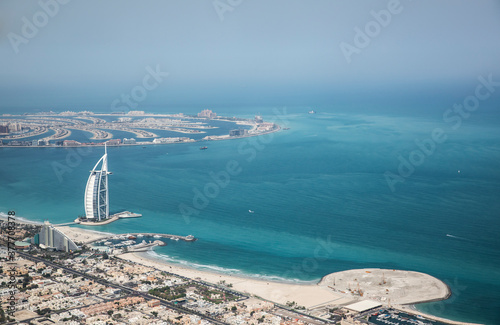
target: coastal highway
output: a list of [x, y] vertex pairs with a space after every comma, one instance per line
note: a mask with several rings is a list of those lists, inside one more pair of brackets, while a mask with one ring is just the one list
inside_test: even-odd
[[128, 287], [113, 283], [106, 280], [91, 276], [79, 271], [74, 270], [63, 265], [60, 265], [42, 258], [32, 256], [28, 254], [22, 252], [16, 251], [19, 256], [31, 261], [36, 262], [42, 262], [46, 265], [51, 266], [55, 268], [60, 268], [69, 273], [77, 275], [91, 280], [103, 285], [119, 289], [131, 295], [143, 297], [145, 300], [158, 299], [162, 305], [182, 313], [191, 314], [196, 315], [215, 324], [222, 325], [226, 325], [227, 323], [222, 322], [209, 316], [199, 313], [195, 311], [178, 306], [170, 302], [155, 296], [150, 295], [150, 294], [134, 290]]

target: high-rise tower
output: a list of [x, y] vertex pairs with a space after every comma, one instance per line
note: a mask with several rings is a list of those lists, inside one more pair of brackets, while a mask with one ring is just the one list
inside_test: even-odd
[[[108, 185], [108, 175], [111, 174], [108, 170], [107, 159], [107, 148], [105, 143], [105, 153], [96, 164], [90, 174], [85, 191], [84, 202], [86, 218], [90, 220], [99, 221], [109, 218], [109, 208]], [[100, 163], [101, 165], [101, 169], [97, 170]]]

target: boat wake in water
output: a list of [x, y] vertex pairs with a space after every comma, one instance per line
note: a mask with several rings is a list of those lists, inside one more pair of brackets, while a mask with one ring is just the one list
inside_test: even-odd
[[447, 237], [455, 238], [456, 239], [468, 241], [472, 242], [472, 240], [462, 237], [456, 236], [450, 234], [446, 234]]

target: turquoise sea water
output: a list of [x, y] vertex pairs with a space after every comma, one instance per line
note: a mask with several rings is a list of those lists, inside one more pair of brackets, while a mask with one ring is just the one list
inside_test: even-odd
[[[144, 214], [142, 218], [119, 221], [106, 226], [92, 229], [116, 233], [139, 232], [159, 232], [185, 235], [192, 234], [200, 239], [195, 243], [173, 242], [155, 251], [160, 257], [194, 267], [285, 281], [314, 282], [329, 273], [347, 269], [370, 267], [406, 269], [428, 273], [445, 281], [454, 293], [448, 301], [419, 305], [422, 311], [457, 320], [500, 324], [500, 171], [500, 131], [496, 114], [476, 114], [455, 130], [442, 120], [441, 114], [421, 114], [417, 117], [398, 114], [381, 115], [336, 113], [332, 110], [318, 110], [318, 114], [307, 114], [307, 109], [292, 109], [277, 118], [271, 109], [258, 108], [264, 117], [290, 129], [262, 137], [204, 143], [209, 150], [199, 150], [200, 143], [157, 146], [109, 148], [111, 211], [128, 210]], [[69, 222], [83, 213], [83, 194], [89, 171], [102, 154], [102, 147], [83, 150], [56, 148], [0, 148], [0, 211], [15, 210], [18, 215], [34, 220], [50, 219], [53, 223]], [[448, 138], [434, 149], [404, 182], [396, 183], [394, 193], [385, 179], [384, 172], [398, 173], [399, 155], [408, 160], [411, 152], [419, 148], [416, 143], [430, 137], [435, 128], [442, 128]], [[228, 165], [232, 173], [216, 186], [212, 175], [226, 175]], [[209, 193], [204, 199], [195, 193]], [[257, 113], [255, 109], [239, 115]]]

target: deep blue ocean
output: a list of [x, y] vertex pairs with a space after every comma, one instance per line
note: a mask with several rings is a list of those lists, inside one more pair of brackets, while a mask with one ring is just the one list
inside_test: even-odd
[[[242, 139], [186, 144], [108, 148], [111, 211], [127, 210], [143, 214], [143, 218], [124, 220], [94, 229], [113, 233], [157, 232], [196, 236], [199, 240], [193, 243], [171, 241], [168, 246], [158, 248], [154, 253], [188, 266], [284, 281], [315, 282], [328, 273], [349, 269], [371, 267], [404, 269], [428, 273], [446, 282], [454, 293], [447, 301], [418, 305], [421, 311], [456, 320], [500, 325], [500, 117], [492, 111], [476, 111], [456, 129], [442, 119], [443, 109], [409, 115], [396, 112], [380, 114], [339, 112], [333, 109], [317, 108], [317, 114], [308, 114], [308, 108], [265, 108], [259, 107], [226, 114], [248, 117], [260, 112], [265, 119], [289, 128], [271, 135]], [[55, 223], [70, 222], [83, 213], [83, 195], [89, 171], [103, 153], [102, 148], [79, 149], [49, 148], [0, 148], [0, 211], [15, 210], [18, 215], [28, 219]], [[413, 161], [416, 166], [390, 188], [384, 173], [398, 174], [400, 159]], [[441, 142], [430, 145], [428, 140], [437, 128], [441, 129]], [[428, 145], [424, 154], [417, 144], [422, 142]], [[199, 150], [200, 145], [207, 145], [209, 150]], [[219, 185], [213, 179], [220, 176]]]

